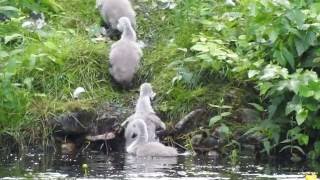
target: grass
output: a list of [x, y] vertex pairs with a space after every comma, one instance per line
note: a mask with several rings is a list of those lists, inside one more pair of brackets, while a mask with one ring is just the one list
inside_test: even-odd
[[[18, 122], [10, 125], [5, 121], [0, 124], [1, 129], [0, 133], [5, 133], [18, 139], [30, 138], [27, 142], [35, 142], [40, 139], [47, 140], [50, 132], [47, 126], [46, 120], [54, 115], [77, 108], [93, 108], [107, 101], [122, 104], [126, 106], [133, 104], [133, 100], [138, 94], [134, 91], [120, 91], [112, 86], [108, 72], [108, 53], [111, 42], [92, 43], [87, 30], [99, 24], [100, 20], [99, 14], [94, 8], [95, 0], [85, 1], [75, 0], [71, 1], [65, 0], [56, 0], [61, 5], [63, 10], [57, 13], [46, 14], [48, 24], [42, 32], [30, 32], [21, 28], [19, 23], [10, 22], [2, 25], [1, 34], [11, 34], [6, 31], [24, 34], [25, 41], [22, 45], [25, 52], [17, 55], [22, 64], [18, 69], [14, 80], [23, 84], [24, 80], [29, 76], [32, 80], [31, 86], [22, 88], [22, 97], [17, 90], [13, 96], [20, 97], [15, 102], [20, 102], [21, 107], [19, 116], [11, 116]], [[209, 76], [208, 83], [192, 87], [183, 84], [173, 85], [171, 80], [177, 75], [175, 69], [169, 66], [172, 62], [185, 58], [186, 54], [178, 48], [191, 48], [191, 35], [199, 32], [199, 26], [188, 18], [188, 10], [191, 6], [196, 8], [197, 0], [187, 0], [179, 3], [177, 7], [172, 10], [167, 9], [163, 10], [151, 7], [152, 2], [141, 2], [137, 4], [138, 20], [138, 37], [148, 45], [144, 50], [142, 66], [139, 72], [136, 88], [144, 81], [150, 81], [158, 95], [155, 105], [156, 110], [164, 115], [166, 121], [176, 122], [184, 115], [197, 107], [207, 107], [208, 103], [216, 104], [225, 97], [227, 91], [233, 87], [232, 82], [220, 82]], [[82, 86], [88, 91], [82, 101], [74, 101], [70, 94], [77, 86]], [[30, 65], [30, 58], [32, 54], [47, 54], [35, 58], [36, 68]], [[9, 49], [14, 47], [13, 46], [4, 48]]]

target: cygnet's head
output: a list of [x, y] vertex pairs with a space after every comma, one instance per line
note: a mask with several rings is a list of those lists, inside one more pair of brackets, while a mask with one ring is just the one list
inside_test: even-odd
[[150, 83], [143, 83], [140, 87], [140, 96], [145, 96], [149, 97], [152, 101], [156, 95], [156, 94], [157, 93], [153, 92], [152, 87]]
[[118, 21], [117, 29], [121, 32], [123, 32], [124, 28], [130, 26], [131, 26], [131, 22], [130, 22], [129, 18], [125, 17], [121, 17]]
[[126, 141], [126, 148], [127, 152], [131, 153], [134, 152], [135, 148], [140, 145], [146, 143], [148, 140], [147, 126], [143, 119], [134, 119], [127, 127], [125, 131]]

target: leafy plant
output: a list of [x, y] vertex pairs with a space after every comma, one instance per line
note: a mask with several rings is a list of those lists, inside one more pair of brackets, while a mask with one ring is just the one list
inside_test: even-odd
[[[295, 149], [301, 152], [308, 151], [317, 138], [314, 132], [319, 131], [319, 102], [320, 98], [319, 65], [319, 46], [320, 20], [318, 15], [320, 11], [320, 2], [301, 0], [287, 2], [267, 0], [258, 1], [243, 0], [237, 6], [230, 9], [218, 3], [213, 5], [211, 0], [201, 3], [198, 11], [193, 10], [190, 14], [192, 21], [202, 25], [200, 32], [192, 36], [192, 44], [187, 50], [187, 57], [174, 63], [178, 72], [182, 69], [193, 75], [197, 75], [198, 84], [202, 84], [203, 75], [209, 76], [203, 72], [208, 71], [215, 72], [210, 75], [233, 81], [252, 82], [260, 93], [259, 97], [262, 101], [262, 106], [256, 103], [250, 104], [260, 111], [267, 114], [262, 124], [251, 129], [246, 133], [258, 133], [264, 137], [262, 141], [265, 151], [269, 154], [276, 150]], [[222, 120], [225, 116], [229, 116], [229, 112], [220, 111], [217, 115], [210, 119], [210, 126], [214, 125]], [[317, 152], [312, 150], [312, 157], [318, 157]]]

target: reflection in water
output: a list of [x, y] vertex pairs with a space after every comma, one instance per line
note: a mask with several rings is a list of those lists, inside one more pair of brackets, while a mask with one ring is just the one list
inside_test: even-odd
[[158, 177], [171, 176], [177, 164], [177, 157], [138, 157], [130, 155], [126, 155], [125, 161], [125, 165], [124, 169], [125, 173], [128, 177]]
[[80, 154], [76, 159], [72, 159], [62, 156], [46, 154], [30, 153], [18, 158], [17, 156], [11, 155], [1, 160], [0, 165], [0, 178], [7, 177], [15, 178], [20, 177], [26, 177], [46, 179], [59, 179], [75, 177], [78, 178], [85, 178], [81, 168], [82, 164], [88, 164], [89, 170], [89, 175], [87, 178], [119, 179], [137, 179], [141, 178], [152, 179], [169, 179], [177, 178], [190, 179], [194, 178], [201, 179], [254, 179], [258, 178], [267, 179], [283, 179], [287, 178], [296, 179], [303, 178], [303, 172], [310, 171], [314, 171], [319, 164], [312, 167], [305, 166], [304, 164], [296, 164], [262, 163], [255, 162], [252, 158], [246, 156], [242, 156], [240, 162], [237, 166], [231, 166], [229, 162], [218, 159], [216, 157], [198, 156], [159, 157], [137, 157], [121, 153], [112, 153], [107, 155], [95, 152], [91, 152], [88, 154]]

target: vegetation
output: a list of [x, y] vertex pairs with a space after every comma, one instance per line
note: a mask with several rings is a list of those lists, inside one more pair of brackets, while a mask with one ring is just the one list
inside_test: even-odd
[[[320, 143], [318, 139], [320, 127], [320, 84], [319, 80], [320, 66], [319, 56], [320, 4], [314, 0], [293, 0], [289, 2], [274, 0], [242, 0], [235, 6], [226, 6], [222, 0], [176, 0], [177, 6], [172, 9], [161, 9], [163, 3], [173, 2], [152, 0], [147, 2], [137, 2], [138, 22], [138, 37], [148, 45], [144, 52], [143, 65], [139, 75], [139, 82], [151, 81], [159, 95], [157, 102], [157, 111], [167, 115], [165, 120], [175, 121], [188, 112], [197, 107], [204, 107], [210, 110], [214, 116], [206, 122], [207, 128], [220, 130], [227, 134], [230, 143], [234, 143], [232, 132], [238, 129], [245, 135], [253, 134], [262, 137], [263, 151], [269, 154], [288, 151], [292, 156], [305, 155], [313, 159], [320, 159]], [[111, 85], [108, 73], [107, 53], [111, 42], [93, 42], [92, 39], [100, 22], [99, 15], [94, 8], [95, 1], [44, 0], [40, 1], [29, 0], [27, 1], [0, 1], [0, 13], [11, 19], [0, 23], [1, 46], [0, 51], [0, 134], [7, 134], [18, 140], [30, 137], [33, 142], [47, 137], [48, 132], [46, 120], [51, 116], [65, 111], [74, 106], [92, 107], [104, 101], [108, 101], [126, 104], [136, 94], [132, 92], [119, 91]], [[47, 24], [43, 29], [27, 29], [20, 26], [31, 11], [44, 12]], [[256, 123], [244, 125], [235, 120], [237, 110], [244, 107], [252, 109], [260, 113]], [[79, 102], [72, 99], [69, 93], [79, 86], [84, 86], [88, 92], [86, 97]]]

